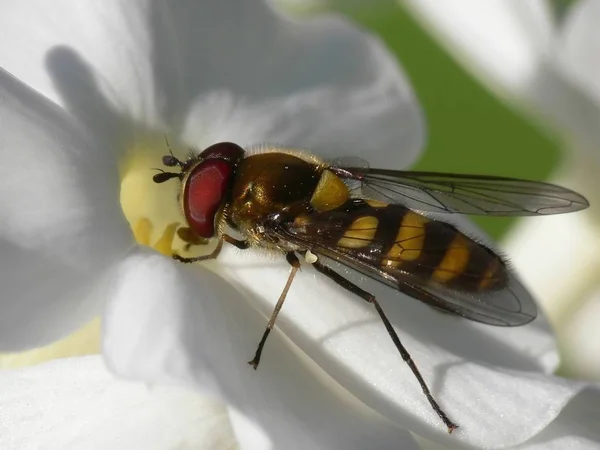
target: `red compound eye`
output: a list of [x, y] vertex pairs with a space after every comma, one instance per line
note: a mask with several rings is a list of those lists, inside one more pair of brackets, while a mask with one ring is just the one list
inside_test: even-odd
[[184, 189], [183, 208], [189, 227], [200, 237], [209, 238], [213, 236], [215, 231], [215, 216], [225, 197], [233, 172], [233, 164], [221, 159], [210, 159], [204, 161], [196, 166], [189, 175]]
[[219, 159], [224, 160], [228, 162], [235, 162], [239, 160], [243, 155], [244, 151], [239, 145], [229, 142], [221, 142], [212, 145], [208, 147], [199, 154], [200, 158], [204, 160], [213, 159]]

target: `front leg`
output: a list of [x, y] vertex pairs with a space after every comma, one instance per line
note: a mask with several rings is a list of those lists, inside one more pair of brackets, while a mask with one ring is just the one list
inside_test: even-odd
[[177, 231], [177, 235], [182, 241], [186, 243], [184, 247], [184, 251], [189, 251], [192, 246], [197, 246], [206, 245], [209, 243], [209, 239], [201, 237], [194, 233], [192, 229], [188, 227], [180, 227]]
[[219, 239], [218, 243], [215, 249], [209, 255], [205, 255], [196, 257], [184, 257], [177, 254], [173, 254], [173, 259], [183, 263], [191, 263], [213, 259], [217, 258], [221, 251], [223, 246], [223, 242], [227, 242], [235, 246], [240, 249], [245, 249], [249, 248], [249, 243], [245, 241], [238, 240], [224, 233]]

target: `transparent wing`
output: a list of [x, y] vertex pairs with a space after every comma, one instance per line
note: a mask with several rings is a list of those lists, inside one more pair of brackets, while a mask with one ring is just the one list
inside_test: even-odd
[[[419, 246], [421, 252], [428, 252], [428, 257], [409, 262], [401, 256], [384, 258], [399, 261], [398, 267], [381, 266], [381, 254], [373, 250], [390, 244], [379, 238], [375, 232], [372, 238], [365, 238], [364, 233], [370, 230], [366, 228], [348, 228], [344, 213], [333, 211], [305, 216], [301, 225], [296, 225], [292, 222], [277, 226], [268, 231], [275, 238], [292, 243], [317, 255], [339, 262], [437, 309], [475, 321], [497, 326], [516, 326], [528, 323], [536, 317], [537, 311], [534, 300], [513, 274], [508, 272], [506, 281], [501, 288], [483, 292], [467, 292], [434, 282], [426, 273], [431, 274], [432, 266], [428, 266], [427, 260], [440, 260], [447, 248], [437, 247], [427, 248], [417, 244], [415, 240], [398, 240], [393, 244], [402, 246], [404, 251], [411, 251]], [[428, 238], [436, 241], [445, 239], [443, 226], [436, 231], [428, 230]], [[359, 215], [366, 216], [374, 214], [375, 208], [365, 205], [362, 209], [353, 211]], [[474, 241], [469, 251], [473, 253], [477, 244]], [[338, 245], [341, 236], [345, 246]], [[418, 239], [418, 235], [414, 234], [414, 239]], [[480, 246], [481, 251], [487, 251]]]
[[[333, 167], [351, 167], [362, 172], [368, 171], [370, 167], [368, 162], [360, 158], [352, 156], [346, 156], [342, 157], [339, 157], [329, 161], [329, 164]], [[352, 192], [357, 196], [362, 196], [362, 187], [363, 183], [357, 178], [344, 178], [345, 183]]]
[[431, 283], [424, 285], [421, 280], [416, 279], [408, 273], [399, 271], [390, 273], [348, 257], [346, 253], [340, 254], [330, 249], [320, 249], [316, 248], [310, 251], [316, 254], [344, 264], [411, 297], [415, 298], [436, 309], [474, 321], [494, 326], [509, 327], [524, 325], [534, 320], [537, 315], [537, 308], [531, 295], [514, 274], [510, 273], [508, 284], [500, 290], [487, 293], [480, 293], [476, 295], [448, 289], [442, 286]]
[[503, 216], [527, 216], [559, 214], [577, 211], [588, 207], [589, 203], [582, 195], [563, 187], [548, 183], [501, 177], [423, 172], [397, 171], [392, 170], [334, 166], [330, 169], [343, 179], [357, 180], [361, 182], [360, 195], [388, 203], [399, 203], [413, 209], [441, 213], [456, 213], [476, 215]]

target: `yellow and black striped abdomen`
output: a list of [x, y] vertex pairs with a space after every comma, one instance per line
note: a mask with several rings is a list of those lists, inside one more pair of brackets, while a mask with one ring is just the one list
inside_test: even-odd
[[506, 265], [498, 255], [488, 248], [467, 236], [452, 225], [444, 222], [430, 219], [398, 205], [388, 206], [401, 215], [402, 219], [397, 229], [397, 233], [391, 244], [385, 248], [386, 252], [381, 261], [381, 267], [385, 269], [397, 268], [415, 275], [422, 279], [427, 279], [453, 289], [466, 292], [477, 292], [498, 290], [504, 287], [508, 280]]
[[430, 219], [398, 204], [389, 205], [356, 199], [352, 199], [336, 209], [318, 214], [311, 218], [309, 228], [316, 239], [329, 247], [333, 247], [393, 276], [401, 271], [410, 274], [423, 282], [434, 282], [456, 290], [467, 292], [482, 292], [502, 289], [507, 284], [508, 276], [506, 265], [500, 257], [491, 250], [473, 240], [448, 223]]

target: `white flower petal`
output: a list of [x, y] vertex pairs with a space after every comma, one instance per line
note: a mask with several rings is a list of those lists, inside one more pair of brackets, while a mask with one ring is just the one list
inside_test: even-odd
[[119, 450], [142, 449], [149, 450], [214, 448], [234, 450], [235, 442], [226, 412], [223, 406], [180, 387], [149, 386], [115, 379], [105, 368], [100, 356], [59, 360], [29, 368], [0, 371], [0, 447], [5, 450], [50, 449], [75, 450], [110, 449]]
[[142, 0], [110, 0], [98, 2], [84, 0], [75, 4], [68, 0], [59, 0], [49, 3], [42, 0], [27, 1], [10, 0], [3, 3], [0, 25], [4, 36], [11, 37], [0, 42], [0, 66], [60, 105], [65, 107], [92, 126], [117, 140], [119, 130], [114, 118], [115, 111], [151, 123], [157, 123], [152, 52], [154, 48], [152, 39], [150, 2]]
[[600, 30], [597, 26], [600, 22], [600, 3], [596, 0], [581, 0], [573, 4], [565, 20], [562, 32], [560, 47], [560, 61], [565, 69], [580, 85], [587, 94], [594, 97], [596, 103], [600, 105], [600, 57]]
[[529, 86], [537, 71], [540, 63], [546, 55], [553, 36], [554, 28], [548, 3], [543, 0], [416, 0], [398, 0], [400, 4], [404, 4], [428, 25], [432, 26], [432, 32], [440, 37], [441, 43], [473, 69], [494, 89], [500, 88], [510, 94], [518, 95]]
[[598, 405], [600, 401], [600, 392], [597, 387], [593, 388], [590, 387], [581, 392], [565, 407], [554, 421], [545, 430], [523, 445], [514, 448], [518, 450], [594, 450], [600, 448], [600, 432], [598, 426], [600, 415], [598, 411]]
[[573, 315], [563, 322], [559, 332], [562, 338], [561, 346], [564, 353], [563, 366], [568, 374], [575, 377], [600, 381], [600, 359], [596, 356], [600, 354], [600, 328], [598, 324], [600, 320], [600, 285], [597, 278], [593, 293], [578, 302], [579, 308]]
[[[544, 430], [523, 444], [512, 447], [502, 447], [517, 450], [594, 450], [600, 448], [600, 432], [597, 425], [600, 418], [597, 406], [600, 400], [600, 394], [597, 387], [589, 387], [577, 395]], [[457, 448], [451, 445], [446, 446], [418, 437], [417, 441], [421, 450], [448, 450]]]
[[[0, 65], [70, 111], [103, 138], [114, 144], [131, 138], [132, 126], [124, 125], [126, 117], [147, 128], [161, 127], [165, 122], [178, 132], [185, 121], [186, 140], [195, 145], [211, 144], [216, 139], [238, 140], [243, 144], [271, 143], [319, 149], [328, 156], [364, 154], [376, 165], [393, 164], [398, 167], [410, 165], [419, 154], [424, 142], [424, 125], [420, 109], [404, 75], [393, 58], [376, 39], [339, 18], [324, 17], [295, 21], [273, 10], [266, 0], [231, 0], [216, 2], [162, 3], [158, 2], [111, 0], [103, 2], [82, 1], [75, 7], [67, 0], [48, 3], [37, 0], [30, 2], [11, 1], [3, 6], [0, 27], [10, 39], [0, 43]], [[230, 120], [205, 112], [206, 101], [211, 106], [215, 96], [224, 98], [221, 111], [228, 115], [231, 101], [235, 103], [236, 111]], [[224, 126], [217, 132], [209, 131], [215, 123]]]
[[[556, 362], [556, 351], [546, 327], [534, 324], [522, 329], [495, 329], [438, 313], [414, 300], [390, 293], [388, 289], [375, 283], [366, 282], [367, 290], [378, 296], [387, 314], [443, 407], [461, 427], [456, 435], [448, 437], [443, 426], [426, 401], [415, 379], [399, 356], [372, 307], [356, 298], [351, 298], [338, 288], [323, 280], [308, 267], [297, 277], [278, 321], [283, 332], [329, 374], [365, 403], [388, 418], [418, 434], [449, 443], [456, 439], [486, 447], [498, 447], [503, 442], [516, 444], [530, 438], [552, 420], [562, 407], [580, 389], [577, 384], [564, 386], [562, 380], [547, 378], [543, 371]], [[230, 281], [238, 283], [255, 294], [265, 315], [269, 314], [288, 273], [285, 264], [269, 264], [233, 250], [225, 249], [220, 269]], [[533, 338], [532, 342], [518, 342], [518, 337]], [[545, 358], [538, 362], [532, 355]], [[519, 414], [513, 413], [518, 404]]]
[[[488, 444], [476, 443], [475, 448], [506, 448], [523, 450], [570, 449], [579, 450], [597, 448], [600, 437], [597, 427], [598, 418], [597, 407], [598, 391], [593, 388], [582, 389], [578, 395], [574, 396], [566, 406], [559, 402], [549, 407], [553, 409], [562, 409], [554, 420], [547, 420], [557, 413], [545, 414], [544, 420], [540, 422], [536, 419], [523, 415], [522, 420], [513, 430], [507, 429], [504, 435], [497, 436], [497, 442], [492, 447]], [[478, 419], [480, 430], [493, 426], [505, 418], [499, 415], [499, 411], [507, 411], [511, 414], [521, 416], [521, 404], [528, 408], [530, 400], [525, 389], [518, 399], [513, 398], [509, 401], [515, 403], [507, 410], [502, 399], [498, 399], [498, 404], [486, 411], [481, 411]], [[416, 438], [422, 450], [448, 450], [457, 448], [449, 441], [444, 445], [421, 438]], [[519, 434], [534, 436], [525, 442], [515, 446], [514, 442], [520, 440]], [[556, 384], [556, 379], [549, 382], [556, 387], [562, 384], [563, 388], [569, 384], [568, 379]], [[525, 382], [527, 387], [533, 387], [520, 377], [514, 384]], [[551, 387], [547, 392], [555, 396], [559, 394]], [[545, 411], [537, 410], [537, 414], [544, 415]], [[489, 381], [492, 385], [495, 380], [493, 375]], [[474, 371], [473, 376], [482, 375]], [[540, 386], [536, 383], [534, 390]]]
[[101, 281], [104, 273], [132, 243], [131, 232], [123, 217], [119, 205], [118, 182], [115, 163], [110, 152], [96, 146], [80, 128], [73, 124], [71, 119], [50, 102], [5, 72], [0, 71], [0, 118], [3, 128], [0, 138], [0, 248], [1, 255], [0, 284], [3, 290], [0, 319], [0, 349], [17, 350], [46, 343], [69, 333], [97, 314], [98, 299], [92, 295], [97, 281]]
[[451, 0], [447, 1], [427, 0], [407, 0], [402, 2], [440, 37], [440, 41], [483, 81], [492, 89], [535, 116], [536, 121], [542, 120], [561, 129], [563, 137], [594, 157], [597, 164], [600, 158], [595, 150], [600, 137], [600, 108], [598, 86], [596, 48], [600, 41], [595, 25], [600, 9], [595, 1], [581, 1], [571, 7], [561, 36], [551, 11], [550, 2], [543, 0]]
[[[475, 445], [490, 447], [523, 442], [544, 428], [579, 389], [580, 385], [544, 375], [536, 361], [528, 359], [494, 335], [480, 331], [484, 327], [441, 314], [411, 299], [391, 294], [381, 286], [368, 287], [375, 293], [441, 404], [461, 427], [456, 434], [448, 437], [443, 426], [426, 401], [415, 379], [399, 356], [371, 306], [316, 276], [312, 268], [305, 268], [296, 278], [277, 323], [281, 330], [322, 369], [360, 400], [395, 423], [429, 438], [449, 443], [459, 440]], [[328, 394], [291, 357], [287, 339], [277, 330], [269, 338], [259, 372], [261, 382], [245, 372], [245, 362], [251, 357], [288, 272], [286, 264], [258, 258], [251, 253], [226, 248], [216, 269], [241, 288], [236, 296], [226, 284], [199, 268], [190, 268], [182, 275], [160, 258], [133, 258], [122, 268], [122, 281], [113, 283], [117, 288], [106, 321], [105, 353], [116, 372], [144, 379], [172, 381], [178, 379], [194, 382], [221, 394], [247, 416], [256, 415], [256, 421], [264, 426], [264, 410], [253, 410], [258, 404], [253, 395], [268, 397], [270, 414], [289, 424], [289, 413], [310, 431], [316, 425], [304, 416], [303, 409], [340, 408]], [[264, 314], [262, 318], [245, 309], [248, 295]], [[344, 419], [358, 433], [364, 431], [352, 416]], [[198, 281], [193, 286], [185, 279], [194, 273]], [[283, 433], [283, 424], [274, 424], [270, 418], [269, 425]], [[275, 431], [267, 429], [268, 436], [281, 436]], [[268, 384], [272, 391], [263, 391]], [[288, 434], [298, 430], [286, 429]]]
[[[553, 65], [552, 69], [540, 72], [540, 78], [532, 84], [535, 99], [538, 105], [563, 127], [563, 131], [575, 146], [569, 149], [586, 155], [595, 167], [600, 165], [600, 156], [596, 146], [600, 138], [600, 80], [600, 64], [597, 57], [600, 47], [600, 32], [597, 27], [600, 22], [600, 2], [582, 0], [573, 4], [564, 22], [561, 32], [556, 38]], [[595, 172], [590, 178], [595, 180]]]
[[229, 0], [218, 2], [196, 4], [195, 9], [170, 4], [174, 22], [180, 26], [171, 30], [178, 45], [178, 56], [183, 68], [181, 85], [174, 83], [174, 77], [163, 80], [167, 103], [171, 104], [179, 99], [179, 105], [171, 105], [172, 110], [190, 110], [183, 133], [186, 141], [201, 147], [222, 140], [234, 141], [243, 145], [269, 143], [318, 151], [326, 157], [335, 157], [351, 155], [365, 157], [373, 166], [406, 167], [414, 161], [423, 146], [424, 126], [422, 114], [409, 84], [394, 58], [375, 37], [359, 30], [339, 17], [318, 15], [307, 19], [289, 19], [270, 9], [265, 1]]
[[267, 343], [264, 359], [256, 373], [246, 362], [251, 358], [266, 323], [266, 319], [248, 304], [245, 292], [239, 292], [215, 274], [198, 267], [180, 266], [164, 257], [141, 250], [121, 264], [118, 278], [112, 282], [114, 293], [105, 321], [104, 352], [109, 364], [116, 372], [126, 376], [156, 382], [180, 381], [194, 386], [204, 392], [223, 398], [246, 417], [243, 424], [237, 422], [235, 430], [255, 437], [257, 424], [271, 446], [246, 448], [327, 449], [353, 449], [376, 448], [381, 449], [416, 448], [410, 434], [400, 429], [358, 402], [305, 357], [294, 345], [276, 330]]
[[[485, 337], [482, 346], [475, 345], [471, 329], [467, 329], [461, 339], [461, 332], [447, 336], [443, 335], [438, 339], [444, 343], [449, 339], [459, 339], [452, 347], [463, 349], [463, 356], [471, 360], [479, 360], [484, 359], [488, 364], [499, 365], [518, 370], [541, 370], [545, 373], [553, 373], [558, 365], [559, 357], [555, 339], [551, 328], [542, 311], [538, 311], [538, 315], [535, 321], [525, 326], [508, 328], [481, 325], [468, 322], [470, 326], [476, 327], [478, 333]], [[490, 248], [500, 253], [499, 248], [487, 234], [466, 217], [458, 215], [443, 215], [442, 220], [452, 224], [477, 240], [484, 243]], [[488, 345], [493, 345], [503, 349], [503, 351], [491, 351], [484, 347]], [[512, 262], [512, 254], [509, 250], [506, 254]], [[402, 320], [399, 316], [398, 320]]]
[[600, 266], [600, 242], [597, 225], [594, 220], [594, 210], [573, 214], [568, 214], [546, 217], [541, 220], [534, 219], [522, 220], [513, 228], [505, 238], [503, 247], [518, 272], [554, 325], [558, 326], [568, 319], [581, 303], [581, 300], [598, 281], [597, 271]]

